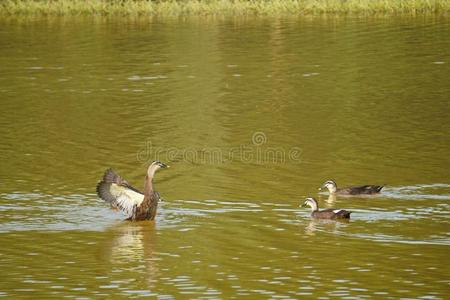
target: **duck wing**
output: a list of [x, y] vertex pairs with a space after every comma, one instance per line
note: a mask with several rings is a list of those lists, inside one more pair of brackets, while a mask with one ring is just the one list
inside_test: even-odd
[[332, 212], [335, 214], [335, 218], [350, 218], [350, 214], [353, 212], [342, 209], [337, 209]]
[[335, 214], [333, 211], [333, 209], [326, 209], [319, 211], [315, 211], [312, 213], [312, 217], [320, 219], [333, 219], [335, 218]]
[[333, 219], [350, 218], [351, 211], [347, 211], [343, 209], [324, 209], [324, 210], [313, 212], [312, 216], [315, 218], [324, 219]]
[[128, 182], [126, 181], [111, 169], [107, 169], [105, 173], [102, 180], [97, 185], [96, 191], [99, 197], [109, 203], [113, 208], [117, 208], [123, 211], [128, 217], [132, 216], [138, 206], [143, 202], [144, 198], [144, 194], [137, 189], [128, 184]]
[[372, 185], [366, 185], [362, 186], [356, 186], [345, 189], [347, 190], [349, 194], [353, 195], [364, 194], [370, 194], [379, 193], [383, 187], [384, 186]]

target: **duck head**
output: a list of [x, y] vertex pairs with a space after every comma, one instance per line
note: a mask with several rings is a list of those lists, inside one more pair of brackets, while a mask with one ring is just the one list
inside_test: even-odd
[[337, 185], [335, 181], [331, 180], [327, 180], [327, 181], [323, 183], [323, 184], [319, 190], [321, 190], [325, 188], [327, 188], [330, 193], [335, 193], [337, 190]]
[[307, 207], [307, 206], [311, 207], [312, 211], [317, 211], [318, 209], [318, 205], [317, 201], [313, 198], [309, 197], [310, 198], [306, 198], [305, 201], [301, 207]]
[[168, 168], [169, 166], [159, 161], [153, 161], [150, 165], [147, 172], [148, 177], [153, 177], [156, 171], [162, 168]]

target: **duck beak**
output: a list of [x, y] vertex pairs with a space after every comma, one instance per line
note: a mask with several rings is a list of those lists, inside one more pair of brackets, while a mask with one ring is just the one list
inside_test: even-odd
[[163, 163], [161, 163], [158, 165], [162, 168], [168, 168], [171, 167]]

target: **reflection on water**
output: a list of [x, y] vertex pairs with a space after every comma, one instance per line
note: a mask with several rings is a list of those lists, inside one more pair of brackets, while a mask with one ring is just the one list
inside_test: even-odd
[[312, 217], [308, 224], [305, 228], [305, 233], [309, 235], [315, 235], [316, 230], [317, 231], [322, 231], [338, 235], [340, 234], [339, 227], [351, 221], [349, 220], [341, 219], [335, 220], [327, 220], [313, 219]]
[[[106, 233], [110, 238], [103, 243], [100, 249], [99, 258], [102, 260], [114, 270], [128, 269], [132, 265], [139, 265], [135, 268], [141, 275], [138, 279], [147, 282], [146, 290], [152, 290], [159, 275], [158, 257], [156, 253], [157, 239], [155, 222], [146, 221], [137, 223], [127, 222], [122, 222], [108, 229]], [[144, 293], [139, 293], [139, 295], [147, 295]]]
[[325, 202], [327, 206], [331, 206], [330, 207], [336, 202], [337, 198], [335, 194], [329, 194], [328, 197]]
[[[0, 296], [19, 298], [33, 296], [40, 298], [121, 298], [150, 296], [165, 299], [188, 298], [304, 298], [411, 298], [442, 299], [447, 298], [450, 270], [443, 262], [448, 260], [450, 195], [448, 132], [443, 128], [449, 118], [449, 21], [438, 17], [396, 18], [225, 19], [197, 19], [169, 20], [90, 18], [1, 19], [0, 40], [5, 41], [0, 48], [0, 138], [0, 268]], [[115, 167], [133, 186], [140, 187], [149, 161], [157, 158], [171, 163], [172, 169], [155, 177], [155, 184], [163, 199], [155, 223], [129, 223], [95, 196], [95, 185], [107, 167]], [[316, 192], [324, 178], [335, 178], [343, 184], [387, 183], [381, 194], [368, 197], [336, 197]], [[308, 196], [316, 197], [321, 208], [341, 208], [353, 211], [350, 222], [312, 220], [309, 211], [297, 207]]]
[[390, 198], [406, 200], [421, 200], [425, 199], [446, 200], [450, 200], [450, 184], [437, 184], [422, 184], [411, 186], [389, 187], [385, 188], [383, 192], [383, 196]]

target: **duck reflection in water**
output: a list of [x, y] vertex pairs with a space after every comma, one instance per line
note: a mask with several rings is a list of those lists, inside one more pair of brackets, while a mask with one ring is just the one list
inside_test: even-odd
[[150, 290], [154, 288], [159, 271], [159, 267], [156, 258], [156, 252], [155, 248], [157, 244], [156, 223], [151, 221], [143, 221], [141, 222], [123, 222], [119, 223], [114, 226], [109, 228], [107, 232], [109, 236], [106, 242], [101, 245], [101, 259], [108, 259], [108, 264], [113, 272], [122, 271], [126, 271], [128, 281], [130, 278], [130, 272], [137, 274], [131, 277], [137, 281], [144, 280], [142, 284]]
[[342, 226], [346, 226], [346, 225], [350, 221], [347, 219], [331, 220], [321, 219], [316, 219], [312, 218], [306, 226], [305, 229], [305, 234], [313, 236], [316, 235], [316, 232], [327, 232], [331, 233], [338, 234], [340, 233], [340, 229]]
[[329, 205], [333, 205], [336, 201], [336, 194], [329, 194], [327, 200], [325, 202], [328, 208]]

